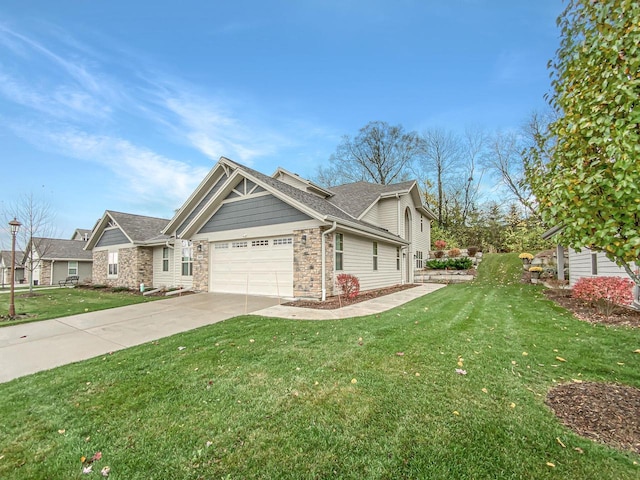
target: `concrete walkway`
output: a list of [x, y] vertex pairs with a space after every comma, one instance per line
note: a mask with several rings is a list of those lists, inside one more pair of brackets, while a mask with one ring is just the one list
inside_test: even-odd
[[254, 312], [255, 315], [290, 319], [309, 320], [323, 320], [349, 318], [374, 314], [386, 311], [435, 291], [446, 286], [443, 284], [422, 284], [416, 287], [408, 289], [381, 297], [369, 300], [334, 310], [326, 310], [286, 306], [278, 305]]
[[379, 313], [391, 309], [444, 287], [440, 284], [422, 284], [420, 286], [334, 310], [322, 310], [278, 305], [278, 298], [226, 294], [204, 293], [88, 313], [55, 319], [0, 328], [0, 383], [29, 374], [101, 355], [214, 323], [243, 314], [303, 320], [319, 320], [349, 318]]
[[0, 383], [25, 375], [90, 358], [121, 349], [141, 344], [261, 309], [278, 304], [278, 299], [266, 297], [247, 297], [240, 295], [210, 293], [185, 296], [54, 319], [0, 328]]

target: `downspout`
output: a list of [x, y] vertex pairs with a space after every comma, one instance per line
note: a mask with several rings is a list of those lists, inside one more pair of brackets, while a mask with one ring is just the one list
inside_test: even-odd
[[322, 233], [321, 242], [321, 268], [322, 290], [322, 301], [326, 301], [326, 261], [325, 257], [326, 253], [326, 235], [335, 231], [337, 227], [337, 223], [338, 222], [334, 221], [332, 227]]
[[401, 207], [399, 195], [398, 193], [395, 194], [397, 201], [397, 234], [400, 238], [401, 236]]
[[51, 262], [50, 282], [50, 286], [53, 286], [54, 267], [55, 260], [52, 259]]

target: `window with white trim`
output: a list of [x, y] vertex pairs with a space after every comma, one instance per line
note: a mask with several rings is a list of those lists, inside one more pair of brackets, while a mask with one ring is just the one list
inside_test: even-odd
[[335, 233], [335, 271], [339, 271], [343, 270], [343, 253], [344, 241], [342, 233]]
[[118, 273], [118, 253], [117, 251], [115, 252], [108, 252], [108, 276], [111, 277], [117, 277]]
[[162, 254], [162, 271], [164, 272], [168, 272], [169, 270], [169, 247], [163, 247]]
[[253, 247], [268, 246], [269, 244], [269, 240], [265, 239], [260, 239], [262, 240], [254, 240], [251, 242], [251, 246]]
[[68, 271], [67, 275], [70, 276], [77, 276], [78, 274], [78, 262], [76, 261], [69, 261], [68, 264]]
[[373, 245], [373, 271], [378, 270], [378, 244], [377, 242], [373, 242], [372, 247]]
[[596, 275], [598, 274], [598, 270], [597, 253], [593, 252], [595, 253], [591, 253], [591, 271], [592, 275]]
[[193, 276], [193, 245], [191, 241], [187, 240], [182, 240], [181, 257], [181, 272], [182, 276]]
[[229, 248], [229, 244], [227, 243], [216, 243], [214, 246], [215, 249], [227, 249]]
[[232, 242], [231, 247], [234, 248], [247, 248], [248, 246], [248, 242], [246, 241], [243, 241], [239, 242]]
[[422, 269], [424, 265], [423, 258], [423, 252], [421, 251], [416, 251], [416, 268], [418, 269]]

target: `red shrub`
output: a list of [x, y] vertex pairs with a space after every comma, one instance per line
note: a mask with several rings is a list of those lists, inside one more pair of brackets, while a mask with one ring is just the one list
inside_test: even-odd
[[438, 240], [434, 242], [435, 248], [438, 250], [442, 250], [447, 247], [445, 246], [447, 245], [445, 241], [443, 240]]
[[634, 283], [629, 279], [618, 277], [595, 277], [591, 278], [581, 278], [574, 286], [572, 292], [573, 297], [587, 301], [595, 305], [601, 313], [610, 316], [617, 305], [630, 305], [633, 301], [633, 291]]
[[342, 294], [349, 298], [355, 298], [359, 294], [360, 288], [359, 280], [356, 276], [349, 274], [339, 274], [336, 278], [338, 286]]

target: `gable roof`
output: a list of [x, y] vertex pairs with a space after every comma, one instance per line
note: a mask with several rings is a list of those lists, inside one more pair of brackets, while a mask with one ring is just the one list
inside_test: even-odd
[[383, 185], [362, 181], [346, 184], [330, 188], [334, 195], [330, 200], [334, 204], [358, 218], [383, 196], [396, 193], [407, 194], [416, 183], [415, 181], [408, 181], [394, 184]]
[[[276, 197], [311, 217], [323, 222], [336, 222], [344, 228], [351, 228], [362, 233], [381, 237], [399, 244], [405, 244], [409, 242], [379, 226], [364, 221], [332, 201], [334, 197], [325, 198], [294, 186], [237, 163], [225, 157], [221, 157], [217, 164], [209, 173], [206, 178], [178, 212], [164, 231], [165, 234], [175, 233], [180, 228], [180, 235], [187, 237], [196, 233], [198, 229], [211, 215], [224, 197], [233, 187], [240, 176], [249, 179]], [[208, 198], [205, 205], [198, 204], [198, 199], [205, 198], [212, 187], [212, 183], [208, 180], [214, 178], [224, 178], [224, 186], [219, 188], [214, 195]], [[395, 186], [383, 186], [384, 193], [395, 192], [401, 187], [404, 194], [409, 193], [406, 187], [415, 186], [415, 182], [405, 182]], [[189, 216], [189, 210], [198, 209], [198, 214]], [[181, 224], [188, 221], [187, 225], [182, 230]], [[377, 193], [376, 200], [381, 198], [381, 194]], [[349, 203], [341, 205], [349, 208]]]
[[170, 221], [166, 219], [106, 210], [102, 217], [96, 224], [88, 241], [84, 247], [87, 250], [91, 250], [98, 241], [104, 230], [112, 221], [118, 227], [131, 243], [138, 244], [147, 244], [151, 243], [162, 242], [169, 238], [161, 233]]
[[[11, 257], [12, 253], [11, 251], [4, 250], [0, 252], [0, 259], [1, 263], [3, 263], [5, 267], [9, 267], [11, 263]], [[15, 268], [24, 268], [22, 261], [24, 256], [24, 252], [15, 250]]]
[[91, 233], [91, 229], [85, 229], [77, 228], [71, 237], [72, 240], [83, 241], [85, 241], [85, 239], [88, 239]]
[[88, 251], [84, 250], [84, 243], [76, 240], [47, 238], [41, 237], [33, 237], [30, 243], [38, 253], [39, 257], [44, 260], [71, 260], [73, 261], [92, 260], [92, 253]]
[[289, 177], [293, 179], [301, 184], [306, 186], [306, 189], [323, 197], [329, 197], [333, 196], [333, 192], [329, 190], [324, 188], [317, 184], [294, 173], [290, 172], [282, 167], [278, 167], [271, 177], [279, 180], [285, 177]]

